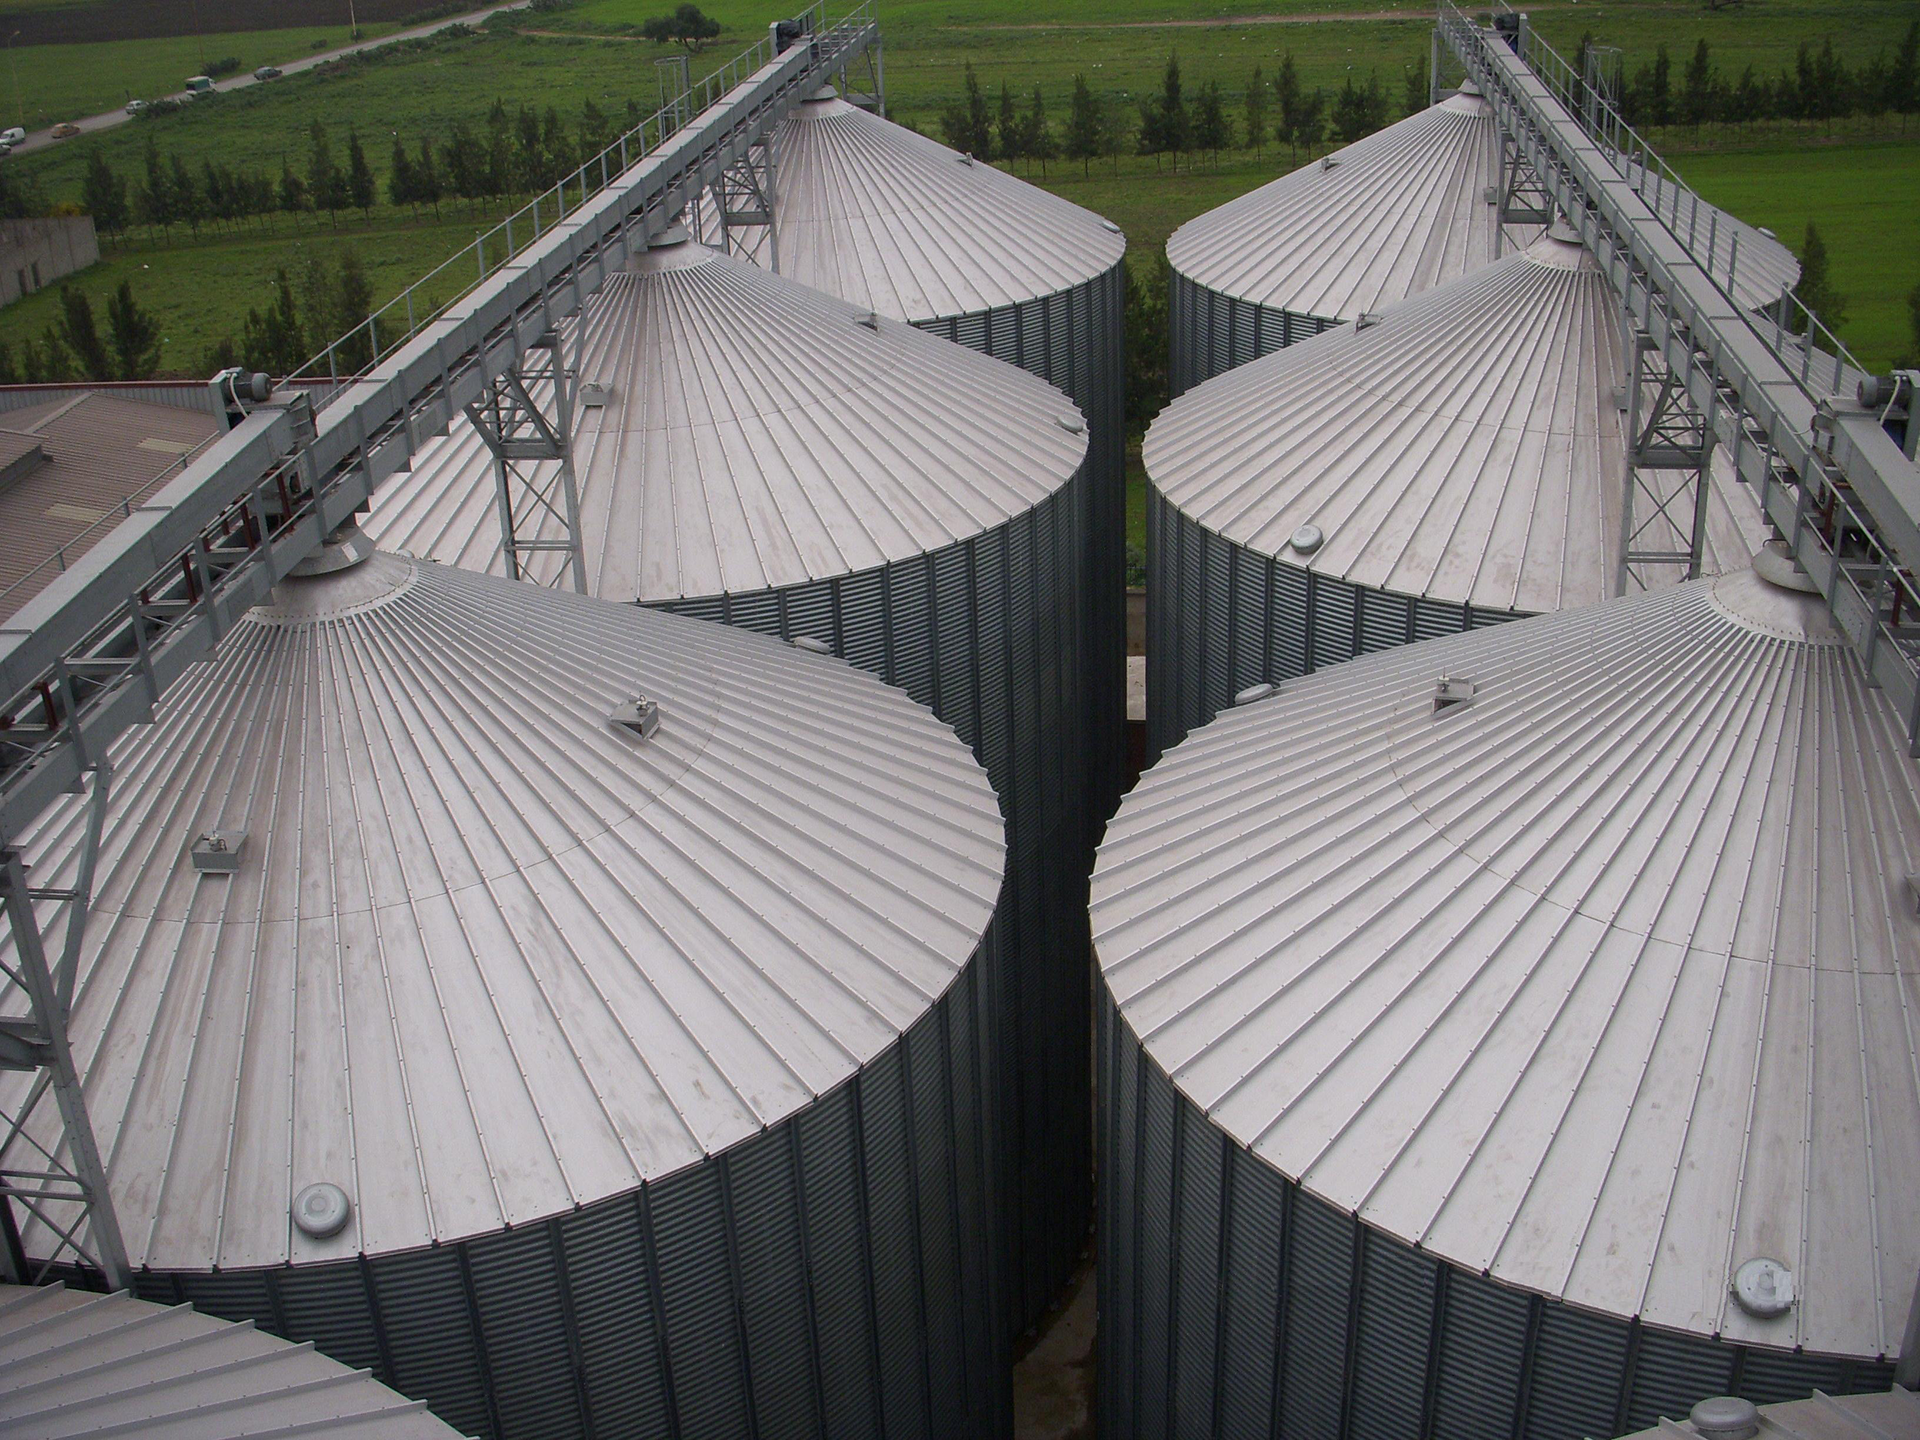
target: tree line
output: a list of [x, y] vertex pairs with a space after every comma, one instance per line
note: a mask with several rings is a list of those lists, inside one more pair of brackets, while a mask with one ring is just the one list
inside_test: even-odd
[[[995, 111], [970, 63], [965, 71], [963, 96], [940, 115], [942, 138], [948, 146], [980, 159], [1039, 164], [1044, 175], [1046, 162], [1058, 157], [1082, 162], [1085, 173], [1096, 158], [1114, 162], [1128, 150], [1144, 157], [1211, 157], [1233, 149], [1262, 150], [1269, 139], [1287, 147], [1297, 160], [1303, 149], [1309, 158], [1323, 142], [1353, 143], [1396, 118], [1389, 91], [1374, 72], [1361, 81], [1348, 74], [1337, 92], [1303, 86], [1290, 51], [1270, 81], [1258, 66], [1252, 71], [1236, 118], [1216, 80], [1209, 80], [1190, 96], [1184, 87], [1177, 54], [1169, 55], [1158, 93], [1140, 101], [1136, 116], [1127, 115], [1089, 87], [1084, 74], [1076, 73], [1065, 127], [1057, 134], [1049, 120], [1043, 91], [1037, 85], [1022, 106], [1004, 80]], [[1400, 115], [1412, 114], [1428, 105], [1428, 78], [1425, 58], [1401, 72]]]
[[[381, 188], [356, 127], [349, 125], [342, 155], [326, 125], [316, 118], [309, 127], [303, 165], [284, 155], [279, 176], [204, 159], [197, 171], [177, 154], [163, 155], [150, 135], [138, 174], [118, 173], [98, 150], [90, 155], [82, 183], [81, 204], [104, 235], [123, 235], [135, 224], [170, 235], [175, 227], [229, 229], [262, 225], [275, 215], [323, 215], [336, 227], [341, 213], [359, 211], [365, 219], [381, 198]], [[411, 148], [395, 134], [385, 182], [385, 200], [395, 207], [439, 214], [442, 201], [486, 202], [538, 193], [568, 177], [617, 138], [612, 119], [590, 99], [583, 104], [579, 119], [569, 127], [553, 105], [540, 114], [524, 104], [513, 114], [497, 99], [481, 125], [455, 120], [443, 141], [424, 136]], [[629, 122], [638, 124], [637, 104], [628, 102]], [[24, 197], [15, 200], [16, 208], [31, 209]]]
[[[1857, 115], [1876, 120], [1897, 113], [1904, 123], [1920, 110], [1920, 21], [1914, 21], [1891, 58], [1881, 51], [1855, 69], [1836, 53], [1830, 36], [1816, 48], [1809, 40], [1800, 42], [1794, 64], [1768, 77], [1750, 63], [1732, 80], [1715, 67], [1707, 39], [1699, 39], [1682, 73], [1676, 79], [1672, 58], [1664, 44], [1621, 85], [1618, 100], [1622, 118], [1635, 127], [1698, 126], [1708, 123], [1745, 124], [1768, 120], [1827, 123]], [[1581, 43], [1582, 69], [1594, 42], [1590, 33]]]
[[158, 321], [136, 303], [130, 282], [124, 279], [106, 301], [104, 333], [87, 294], [70, 284], [60, 287], [60, 311], [38, 340], [23, 336], [18, 354], [8, 339], [0, 335], [0, 384], [45, 383], [79, 379], [108, 381], [149, 379], [158, 371], [161, 343]]

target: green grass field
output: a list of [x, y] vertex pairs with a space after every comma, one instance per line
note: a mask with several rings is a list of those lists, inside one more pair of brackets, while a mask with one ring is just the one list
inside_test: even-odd
[[[1362, 0], [1365, 16], [1404, 12], [1406, 18], [1304, 20], [1328, 12], [1328, 0], [1263, 0], [1260, 20], [1222, 17], [1222, 0], [1055, 0], [1042, 11], [999, 0], [880, 0], [890, 110], [935, 135], [941, 109], [958, 97], [968, 62], [989, 90], [1045, 88], [1056, 123], [1063, 122], [1074, 73], [1128, 109], [1156, 86], [1169, 51], [1177, 48], [1189, 88], [1217, 79], [1235, 115], [1254, 66], [1268, 73], [1291, 51], [1306, 84], [1336, 87], [1348, 72], [1380, 74], [1399, 112], [1402, 70], [1427, 54], [1432, 11], [1409, 0]], [[662, 0], [589, 0], [527, 21], [545, 34], [488, 33], [404, 51], [335, 75], [305, 74], [5, 163], [34, 178], [48, 201], [77, 199], [87, 154], [97, 150], [121, 173], [137, 178], [148, 139], [198, 169], [203, 156], [277, 174], [283, 157], [304, 168], [309, 120], [325, 117], [343, 162], [347, 122], [355, 123], [382, 185], [394, 137], [443, 136], [455, 117], [478, 123], [493, 100], [559, 109], [570, 123], [588, 97], [617, 119], [631, 99], [649, 111], [658, 100], [657, 48], [621, 32], [662, 7]], [[1852, 300], [1843, 334], [1868, 364], [1882, 364], [1907, 347], [1904, 295], [1920, 277], [1913, 194], [1920, 192], [1920, 127], [1902, 139], [1884, 121], [1868, 136], [1856, 125], [1834, 137], [1791, 126], [1758, 137], [1708, 133], [1705, 151], [1675, 157], [1708, 196], [1797, 245], [1808, 217], [1817, 219], [1832, 254], [1835, 282]], [[278, 223], [278, 232], [117, 246], [79, 282], [97, 304], [124, 275], [167, 324], [169, 370], [192, 374], [211, 341], [239, 333], [248, 306], [263, 305], [273, 265], [293, 261], [299, 247], [357, 246], [383, 299], [471, 238], [491, 217], [474, 210], [432, 224], [378, 205], [369, 224]], [[1751, 58], [1765, 69], [1788, 64], [1799, 41], [1829, 34], [1852, 64], [1894, 45], [1920, 5], [1859, 0], [1769, 0], [1733, 15], [1708, 13], [1694, 0], [1625, 0], [1595, 5], [1550, 2], [1532, 10], [1540, 28], [1572, 49], [1584, 29], [1627, 47], [1629, 66], [1664, 41], [1679, 55], [1704, 33], [1723, 68]], [[1152, 266], [1175, 226], [1280, 173], [1292, 160], [1271, 143], [1260, 154], [1236, 151], [1211, 164], [1180, 168], [1130, 156], [1090, 172], [1056, 162], [1036, 182], [1115, 220], [1127, 234], [1134, 264]], [[716, 9], [729, 32], [694, 62], [696, 74], [764, 34], [767, 20], [794, 8], [790, 0]], [[54, 296], [41, 294], [0, 312], [0, 336], [36, 336], [53, 314]], [[1676, 153], [1699, 148], [1699, 136], [1660, 137]], [[209, 37], [212, 50], [233, 50], [245, 36]], [[77, 58], [112, 46], [63, 46]], [[280, 46], [299, 31], [257, 35]], [[145, 41], [133, 49], [193, 42]]]

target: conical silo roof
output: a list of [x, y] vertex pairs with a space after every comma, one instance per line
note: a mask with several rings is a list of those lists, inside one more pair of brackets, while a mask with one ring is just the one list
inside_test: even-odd
[[303, 1436], [319, 1440], [459, 1440], [457, 1431], [364, 1373], [248, 1326], [196, 1313], [190, 1306], [159, 1306], [121, 1293], [103, 1296], [55, 1286], [0, 1286], [0, 1425], [17, 1440], [132, 1434], [151, 1440], [208, 1440], [212, 1437]]
[[1374, 311], [1480, 267], [1495, 258], [1496, 208], [1486, 197], [1499, 180], [1497, 134], [1491, 107], [1479, 94], [1461, 93], [1429, 107], [1185, 223], [1168, 239], [1167, 256], [1174, 271], [1206, 289], [1268, 308], [1343, 321]]
[[[1017, 369], [679, 238], [650, 249], [591, 302], [567, 350], [581, 381], [605, 386], [606, 405], [580, 410], [574, 456], [589, 593], [604, 599], [651, 602], [767, 589], [873, 569], [975, 537], [1034, 507], [1072, 480], [1085, 458], [1088, 437], [1077, 407], [1051, 385]], [[382, 546], [450, 564], [504, 573], [492, 458], [465, 418], [377, 496], [365, 528]], [[530, 578], [551, 579], [551, 557], [533, 556]]]
[[[904, 695], [837, 661], [733, 629], [376, 554], [345, 570], [285, 582], [119, 746], [71, 1031], [132, 1266], [240, 1269], [418, 1248], [554, 1216], [674, 1174], [797, 1113], [895, 1045], [961, 975], [983, 941], [1003, 878], [1003, 821], [984, 774], [952, 732]], [[86, 807], [76, 800], [50, 810], [23, 847], [54, 883], [74, 865]], [[338, 1234], [315, 1237], [288, 1223], [295, 1197], [314, 1184], [339, 1185], [353, 1208]], [[190, 852], [205, 834], [226, 835], [236, 871], [209, 875]], [[644, 695], [658, 726], [643, 738], [615, 715]]]
[[[1612, 396], [1621, 376], [1621, 345], [1605, 280], [1579, 243], [1545, 235], [1524, 251], [1381, 312], [1375, 323], [1327, 332], [1218, 376], [1175, 401], [1152, 425], [1142, 455], [1154, 489], [1193, 521], [1237, 545], [1355, 585], [1497, 611], [1541, 612], [1590, 603], [1615, 593], [1625, 481], [1624, 429]], [[1704, 560], [1708, 574], [1742, 563], [1762, 537], [1757, 507], [1744, 493], [1715, 485]], [[1307, 525], [1319, 531], [1318, 549], [1291, 543]]]
[[[1897, 1353], [1920, 1257], [1920, 1077], [1912, 1061], [1920, 994], [1920, 927], [1909, 877], [1920, 867], [1920, 793], [1903, 726], [1815, 595], [1772, 583], [1756, 567], [1596, 606], [1388, 651], [1284, 684], [1272, 698], [1225, 711], [1149, 771], [1108, 829], [1093, 886], [1094, 935], [1105, 982], [1127, 1025], [1183, 1094], [1241, 1147], [1366, 1225], [1493, 1280], [1647, 1325], [1737, 1342], [1864, 1358]], [[1792, 1273], [1771, 1319], [1730, 1293], [1744, 1266], [1767, 1259]]]
[[776, 134], [776, 219], [781, 274], [884, 315], [911, 323], [984, 311], [1048, 296], [1102, 275], [1122, 259], [1126, 241], [1117, 226], [1080, 206], [826, 93], [798, 106]]

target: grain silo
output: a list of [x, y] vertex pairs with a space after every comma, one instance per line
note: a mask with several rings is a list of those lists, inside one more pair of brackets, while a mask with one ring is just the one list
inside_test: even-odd
[[1090, 424], [1093, 485], [1089, 493], [1089, 646], [1097, 662], [1088, 698], [1100, 742], [1094, 752], [1094, 821], [1102, 822], [1119, 796], [1124, 712], [1124, 237], [1116, 224], [1040, 188], [825, 92], [794, 109], [775, 136], [775, 223], [779, 272], [873, 312], [910, 323], [1039, 374], [1076, 400]]
[[[1155, 755], [1250, 687], [1299, 675], [1371, 650], [1534, 613], [1592, 603], [1621, 592], [1622, 506], [1626, 493], [1625, 427], [1614, 397], [1623, 373], [1619, 332], [1607, 283], [1579, 243], [1548, 234], [1527, 249], [1382, 312], [1376, 321], [1328, 333], [1220, 376], [1175, 402], [1153, 423], [1143, 451], [1149, 479], [1148, 750]], [[1757, 506], [1743, 489], [1711, 485], [1705, 573], [1742, 565], [1763, 537]]]
[[213, 1440], [217, 1437], [311, 1436], [316, 1440], [459, 1440], [459, 1434], [414, 1402], [326, 1357], [244, 1325], [197, 1314], [189, 1307], [166, 1308], [122, 1294], [98, 1295], [55, 1286], [0, 1286], [0, 1426], [14, 1440], [50, 1440], [132, 1433], [146, 1440]]
[[[600, 598], [649, 604], [819, 645], [903, 688], [955, 727], [987, 767], [1008, 820], [1009, 883], [999, 1027], [1006, 1046], [999, 1092], [1007, 1117], [1010, 1305], [1021, 1328], [1066, 1276], [1085, 1240], [1090, 1192], [1090, 990], [1084, 897], [1086, 864], [1077, 508], [1085, 494], [1087, 437], [1078, 410], [1054, 388], [1024, 372], [697, 245], [674, 229], [590, 304], [577, 341], [582, 394], [593, 384], [603, 405], [584, 409], [575, 450], [587, 590]], [[367, 529], [384, 545], [472, 569], [502, 566], [492, 462], [466, 422], [377, 497]]]
[[[984, 1101], [1004, 828], [984, 773], [951, 732], [904, 695], [837, 661], [765, 637], [375, 553], [351, 536], [253, 610], [119, 747], [70, 1031], [140, 1296], [257, 1324], [373, 1374], [463, 1431], [502, 1439], [597, 1434], [763, 1435], [1000, 1434], [1006, 1399], [990, 1244], [993, 1137]], [[76, 799], [49, 810], [22, 847], [54, 884], [73, 872], [85, 807]], [[49, 1254], [42, 1229], [22, 1233], [28, 1256]]]
[[[1220, 373], [1473, 271], [1537, 237], [1538, 225], [1510, 225], [1504, 238], [1496, 235], [1502, 177], [1500, 142], [1491, 107], [1470, 83], [1464, 90], [1185, 223], [1168, 239], [1171, 390], [1176, 396]], [[1681, 234], [1738, 271], [1740, 297], [1750, 309], [1775, 302], [1798, 278], [1797, 261], [1775, 238], [1701, 203], [1689, 191], [1676, 211], [1674, 189], [1648, 183], [1647, 195]]]
[[1888, 1385], [1920, 1264], [1920, 1077], [1913, 1065], [1913, 1017], [1920, 1012], [1920, 930], [1910, 878], [1920, 867], [1920, 790], [1903, 725], [1803, 578], [1772, 552], [1744, 571], [1366, 657], [1220, 714], [1149, 771], [1110, 826], [1093, 882], [1095, 943], [1103, 973], [1102, 1435], [1610, 1436], [1725, 1392], [1763, 1402]]

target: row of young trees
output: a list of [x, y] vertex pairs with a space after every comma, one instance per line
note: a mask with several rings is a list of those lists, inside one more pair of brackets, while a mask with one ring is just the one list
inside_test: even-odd
[[[170, 234], [175, 225], [186, 225], [197, 235], [203, 226], [228, 228], [263, 223], [273, 215], [325, 214], [336, 226], [340, 212], [358, 210], [366, 217], [380, 198], [380, 188], [357, 129], [349, 126], [342, 158], [325, 124], [316, 118], [309, 127], [304, 167], [284, 156], [279, 176], [204, 159], [197, 172], [177, 154], [163, 156], [150, 136], [139, 175], [118, 174], [99, 150], [90, 155], [82, 183], [81, 203], [104, 235], [122, 234], [135, 224]], [[554, 185], [608, 146], [617, 135], [611, 118], [589, 99], [571, 128], [551, 105], [541, 114], [524, 105], [513, 115], [496, 99], [483, 125], [454, 121], [443, 143], [423, 136], [412, 149], [396, 134], [386, 179], [386, 199], [397, 207], [438, 210], [443, 200], [488, 201], [535, 193]], [[638, 107], [629, 101], [630, 119]]]
[[[1794, 65], [1769, 78], [1749, 64], [1731, 81], [1715, 67], [1707, 39], [1700, 39], [1677, 82], [1668, 48], [1663, 45], [1622, 85], [1619, 100], [1623, 118], [1635, 126], [1701, 125], [1708, 123], [1748, 124], [1766, 119], [1826, 123], [1860, 114], [1873, 119], [1897, 113], [1904, 123], [1920, 111], [1920, 21], [1914, 21], [1892, 57], [1879, 52], [1855, 70], [1836, 53], [1830, 36], [1817, 49], [1808, 40], [1800, 43]], [[1582, 41], [1582, 65], [1593, 44], [1591, 34]]]
[[59, 294], [60, 312], [38, 340], [22, 336], [17, 353], [7, 338], [0, 335], [0, 384], [42, 383], [79, 379], [104, 381], [149, 379], [158, 371], [161, 343], [158, 322], [137, 304], [129, 281], [123, 279], [105, 304], [104, 334], [88, 296], [73, 285], [63, 285]]
[[[1130, 146], [1141, 156], [1210, 156], [1237, 148], [1259, 151], [1271, 140], [1309, 156], [1328, 139], [1348, 144], [1378, 130], [1394, 117], [1388, 92], [1375, 73], [1358, 83], [1349, 75], [1336, 93], [1303, 87], [1290, 51], [1271, 80], [1256, 66], [1244, 93], [1239, 118], [1231, 114], [1217, 80], [1208, 80], [1190, 99], [1184, 89], [1177, 54], [1169, 57], [1158, 93], [1140, 102], [1136, 124], [1090, 89], [1083, 74], [1076, 74], [1064, 132], [1056, 136], [1048, 119], [1043, 92], [1036, 86], [1023, 109], [1003, 81], [996, 116], [970, 64], [966, 69], [964, 97], [940, 117], [944, 142], [977, 158], [1041, 164], [1058, 156], [1081, 161], [1085, 171], [1096, 158], [1114, 159]], [[1425, 60], [1403, 72], [1402, 113], [1411, 114], [1429, 102]]]

